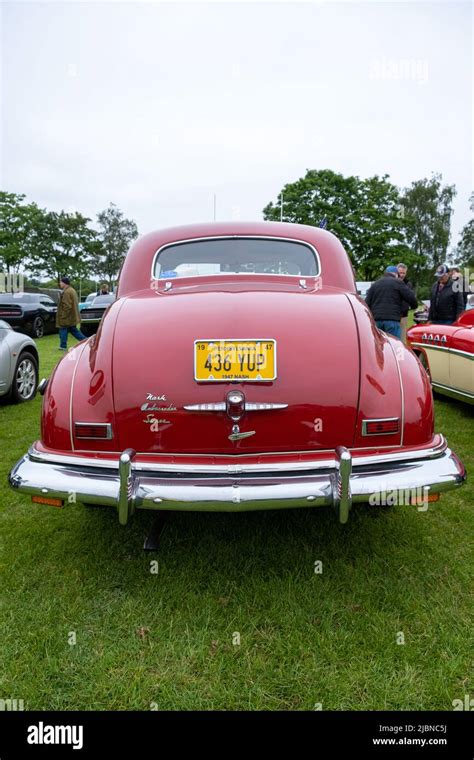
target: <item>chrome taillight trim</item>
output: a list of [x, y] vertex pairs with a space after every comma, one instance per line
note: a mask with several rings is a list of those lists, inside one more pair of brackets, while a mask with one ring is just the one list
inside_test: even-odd
[[[79, 440], [111, 440], [113, 437], [112, 427], [111, 423], [82, 422], [74, 422], [74, 433], [75, 437]], [[106, 435], [101, 437], [93, 436], [81, 436], [77, 435], [76, 430], [82, 427], [87, 427], [106, 428]]]
[[[400, 417], [390, 417], [388, 418], [380, 418], [364, 419], [362, 422], [362, 435], [371, 437], [375, 436], [396, 435], [400, 433]], [[367, 425], [371, 423], [394, 422], [398, 422], [397, 430], [393, 431], [384, 431], [372, 433], [367, 431]]]

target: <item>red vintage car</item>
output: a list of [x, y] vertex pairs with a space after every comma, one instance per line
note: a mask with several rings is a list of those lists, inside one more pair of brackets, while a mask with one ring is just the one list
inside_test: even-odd
[[139, 238], [132, 246], [122, 267], [117, 298], [106, 314], [96, 335], [77, 345], [59, 362], [44, 390], [41, 437], [10, 472], [10, 485], [41, 503], [67, 504], [69, 500], [115, 507], [123, 525], [136, 509], [230, 511], [333, 505], [341, 522], [347, 521], [351, 505], [388, 491], [409, 492], [437, 501], [441, 492], [462, 485], [466, 471], [441, 434], [434, 433], [433, 403], [429, 379], [414, 354], [399, 341], [377, 330], [367, 306], [357, 295], [351, 262], [338, 239], [327, 231], [310, 226], [268, 222], [231, 222], [186, 226], [158, 231]]
[[432, 388], [441, 393], [469, 403], [474, 403], [474, 308], [463, 312], [452, 325], [444, 325], [428, 323], [410, 328], [407, 332], [407, 341], [424, 366], [431, 380]]

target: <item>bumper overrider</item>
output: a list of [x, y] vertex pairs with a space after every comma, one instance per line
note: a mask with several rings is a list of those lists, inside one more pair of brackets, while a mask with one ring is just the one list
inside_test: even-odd
[[11, 469], [8, 482], [12, 488], [45, 503], [54, 498], [66, 503], [76, 502], [110, 506], [117, 510], [119, 522], [124, 526], [136, 509], [228, 512], [301, 507], [330, 506], [334, 508], [341, 523], [347, 522], [352, 503], [367, 502], [374, 504], [416, 504], [420, 510], [441, 493], [462, 485], [466, 478], [465, 468], [441, 435], [435, 447], [421, 450], [403, 451], [382, 455], [353, 455], [347, 448], [339, 447], [323, 461], [270, 464], [195, 466], [178, 464], [162, 466], [138, 461], [133, 449], [127, 449], [115, 460], [99, 460], [82, 456], [46, 454], [33, 448]]

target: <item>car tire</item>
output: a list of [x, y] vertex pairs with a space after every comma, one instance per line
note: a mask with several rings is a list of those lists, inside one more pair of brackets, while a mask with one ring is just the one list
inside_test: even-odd
[[11, 398], [14, 403], [20, 403], [31, 400], [35, 397], [38, 384], [38, 363], [36, 357], [28, 351], [23, 351], [18, 358], [13, 377], [11, 392]]
[[32, 337], [36, 339], [43, 337], [44, 333], [44, 323], [43, 319], [38, 315], [33, 322], [31, 333]]

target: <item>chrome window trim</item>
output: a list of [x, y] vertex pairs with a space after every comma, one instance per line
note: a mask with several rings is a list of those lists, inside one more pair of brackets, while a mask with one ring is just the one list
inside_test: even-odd
[[413, 343], [410, 345], [422, 348], [431, 350], [442, 351], [462, 356], [474, 361], [474, 353], [469, 352], [444, 346], [430, 344], [418, 343]]
[[[327, 450], [320, 453], [331, 454], [329, 458], [322, 460], [310, 460], [302, 462], [287, 462], [248, 464], [216, 464], [198, 464], [194, 465], [186, 464], [161, 463], [159, 458], [154, 462], [141, 462], [134, 461], [134, 470], [141, 471], [175, 471], [195, 473], [227, 473], [300, 471], [331, 468], [335, 467], [334, 450]], [[364, 449], [354, 449], [350, 450], [353, 457], [353, 467], [360, 467], [373, 464], [380, 464], [397, 461], [414, 461], [439, 457], [447, 450], [447, 440], [440, 434], [440, 442], [435, 446], [415, 451], [396, 452], [391, 454], [381, 455], [356, 456], [364, 451], [379, 450], [384, 447], [368, 447]], [[38, 452], [33, 444], [28, 452], [31, 459], [52, 464], [55, 463], [103, 469], [117, 469], [120, 452], [95, 452], [99, 454], [113, 454], [117, 456], [117, 460], [100, 460], [96, 457], [91, 457], [60, 455]], [[209, 458], [226, 457], [230, 455], [208, 455]], [[249, 457], [245, 455], [233, 455], [237, 461], [240, 456]], [[136, 456], [144, 455], [144, 452], [137, 452]], [[165, 456], [187, 456], [191, 455], [170, 455]], [[285, 452], [294, 454], [299, 452]], [[263, 455], [259, 454], [254, 456], [259, 457]], [[384, 448], [394, 448], [388, 446]]]
[[373, 436], [396, 435], [400, 433], [400, 426], [396, 431], [386, 432], [377, 432], [373, 433], [367, 432], [367, 423], [390, 422], [396, 421], [400, 423], [400, 417], [390, 417], [388, 418], [378, 418], [364, 419], [362, 422], [362, 435], [370, 437]]
[[[322, 276], [322, 271], [320, 255], [314, 245], [304, 240], [286, 237], [268, 235], [242, 234], [230, 234], [226, 235], [214, 235], [199, 237], [195, 237], [173, 241], [163, 244], [155, 253], [153, 257], [151, 269], [151, 281], [159, 281], [160, 279], [155, 276], [155, 267], [157, 256], [166, 248], [177, 245], [182, 245], [187, 243], [200, 242], [214, 240], [233, 240], [237, 239], [258, 240], [271, 240], [298, 243], [309, 248], [314, 254], [316, 261], [318, 270], [315, 275], [284, 275], [272, 273], [234, 273], [236, 276], [250, 274], [254, 276], [268, 277], [281, 276], [298, 278], [305, 277], [317, 278]], [[191, 275], [190, 277], [198, 278], [203, 277], [222, 277], [223, 273], [218, 274], [200, 275]]]

